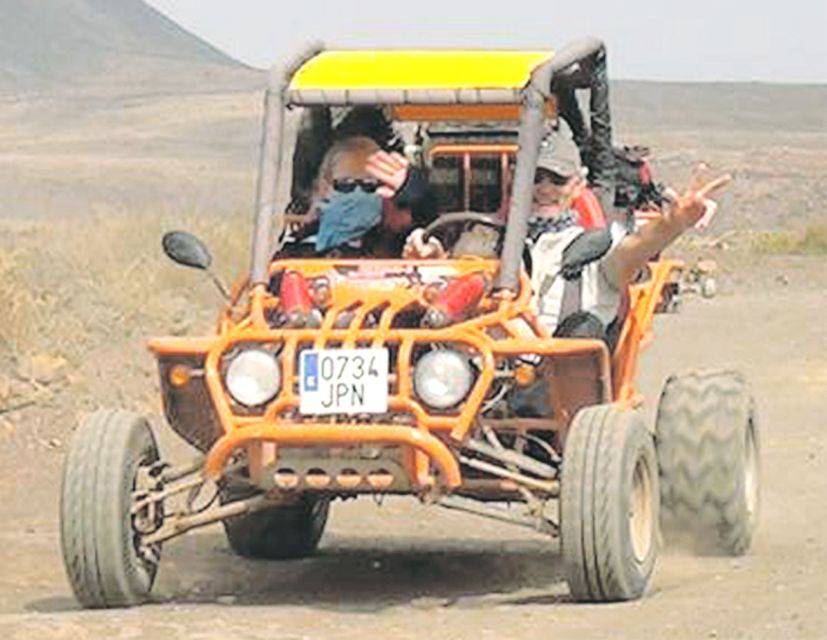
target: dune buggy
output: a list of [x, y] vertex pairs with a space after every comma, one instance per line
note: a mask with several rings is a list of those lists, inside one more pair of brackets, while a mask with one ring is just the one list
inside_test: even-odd
[[[191, 463], [173, 467], [162, 459], [147, 419], [123, 410], [102, 410], [90, 415], [75, 431], [65, 464], [61, 508], [61, 541], [67, 573], [77, 599], [86, 607], [129, 606], [148, 599], [165, 544], [190, 530], [222, 521], [232, 550], [248, 558], [300, 558], [311, 554], [320, 542], [331, 500], [362, 495], [401, 494], [560, 537], [566, 576], [574, 599], [586, 602], [640, 598], [649, 584], [657, 557], [661, 502], [668, 516], [727, 553], [743, 553], [750, 544], [758, 509], [758, 445], [754, 406], [742, 377], [732, 373], [698, 374], [670, 378], [661, 396], [654, 435], [643, 423], [635, 380], [639, 351], [650, 338], [654, 314], [678, 262], [654, 260], [645, 278], [629, 288], [627, 310], [611, 348], [604, 339], [553, 338], [534, 314], [530, 283], [522, 264], [533, 181], [544, 121], [555, 108], [548, 89], [553, 77], [593, 50], [593, 40], [557, 52], [381, 51], [318, 52], [290, 71], [286, 81], [274, 74], [267, 97], [251, 270], [245, 284], [235, 289], [211, 336], [153, 339], [148, 344], [158, 361], [166, 420], [176, 433], [202, 453]], [[456, 255], [439, 260], [271, 259], [285, 218], [276, 198], [285, 148], [284, 109], [308, 106], [382, 104], [395, 120], [414, 122], [516, 122], [518, 134], [507, 224], [493, 226], [501, 241], [497, 256]], [[211, 261], [205, 247], [186, 233], [167, 234], [164, 249], [176, 262], [207, 270]], [[544, 397], [545, 412], [529, 416], [514, 409], [514, 396], [530, 389]], [[428, 233], [479, 223], [480, 213], [459, 212], [437, 218]]]

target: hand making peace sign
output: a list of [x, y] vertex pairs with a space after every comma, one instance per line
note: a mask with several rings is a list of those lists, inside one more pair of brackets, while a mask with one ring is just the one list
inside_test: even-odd
[[725, 174], [712, 179], [704, 177], [707, 167], [701, 163], [693, 172], [689, 187], [681, 194], [671, 188], [667, 188], [665, 192], [669, 202], [663, 214], [663, 219], [667, 224], [676, 226], [682, 231], [694, 226], [700, 230], [706, 228], [717, 210], [718, 204], [710, 196], [731, 182], [733, 177], [729, 174]]

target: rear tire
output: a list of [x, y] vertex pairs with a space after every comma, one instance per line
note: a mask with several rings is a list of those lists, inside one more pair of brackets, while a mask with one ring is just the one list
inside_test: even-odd
[[647, 589], [655, 566], [658, 549], [658, 514], [659, 502], [657, 461], [652, 437], [638, 412], [620, 410], [611, 404], [583, 408], [574, 418], [567, 436], [563, 458], [560, 506], [562, 555], [567, 578], [573, 599], [585, 602], [625, 601], [640, 598]]
[[[329, 499], [303, 495], [296, 504], [281, 506], [227, 519], [223, 523], [229, 544], [234, 552], [241, 556], [256, 559], [281, 560], [303, 558], [315, 553], [327, 522], [329, 510]], [[226, 503], [255, 495], [250, 489], [228, 488], [222, 491], [222, 502]]]
[[137, 472], [140, 467], [156, 463], [159, 459], [157, 444], [147, 421], [141, 416], [125, 411], [101, 410], [89, 416], [74, 433], [64, 465], [60, 509], [61, 543], [66, 573], [75, 595], [82, 606], [89, 608], [132, 606], [147, 601], [159, 565], [140, 556], [137, 551], [138, 535], [134, 528], [130, 511]]
[[760, 447], [755, 403], [743, 378], [736, 372], [709, 372], [670, 377], [665, 384], [658, 408], [656, 433], [665, 534], [670, 542], [688, 538], [693, 548], [700, 553], [742, 555], [749, 549], [757, 524], [760, 507]]

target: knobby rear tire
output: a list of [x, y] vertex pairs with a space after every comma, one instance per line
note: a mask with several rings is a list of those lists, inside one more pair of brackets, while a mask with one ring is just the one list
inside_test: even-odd
[[[228, 541], [233, 551], [240, 556], [255, 559], [282, 560], [303, 558], [313, 554], [317, 548], [327, 522], [329, 511], [329, 499], [305, 495], [295, 504], [275, 507], [222, 521]], [[245, 488], [225, 488], [221, 493], [222, 502], [226, 503], [253, 496], [255, 492]]]
[[656, 435], [660, 472], [664, 534], [668, 542], [688, 541], [696, 552], [708, 554], [742, 555], [749, 549], [757, 524], [760, 508], [760, 446], [755, 402], [743, 377], [735, 371], [693, 373], [670, 377], [665, 384], [658, 407]]

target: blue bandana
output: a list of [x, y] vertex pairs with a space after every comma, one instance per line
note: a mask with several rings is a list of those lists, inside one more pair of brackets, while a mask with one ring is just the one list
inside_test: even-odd
[[367, 193], [357, 188], [352, 193], [335, 193], [321, 205], [321, 214], [318, 234], [316, 240], [316, 250], [320, 253], [354, 240], [359, 239], [368, 231], [381, 222], [382, 208], [382, 201], [380, 195], [373, 193]]

